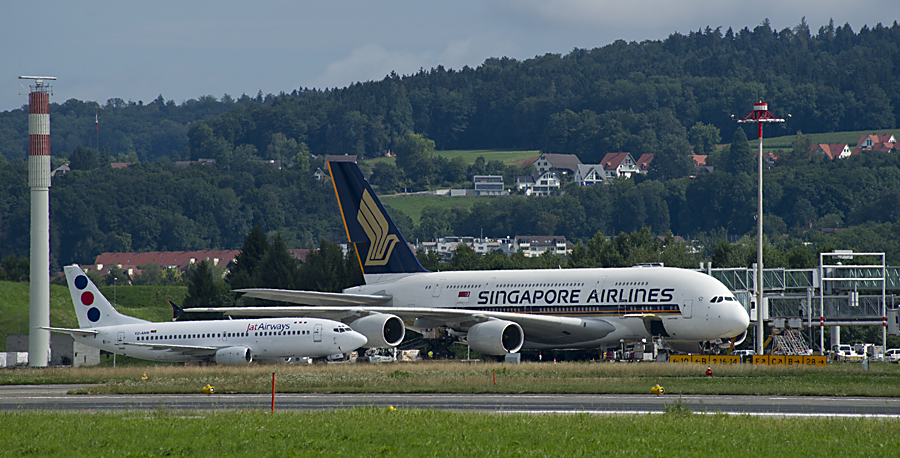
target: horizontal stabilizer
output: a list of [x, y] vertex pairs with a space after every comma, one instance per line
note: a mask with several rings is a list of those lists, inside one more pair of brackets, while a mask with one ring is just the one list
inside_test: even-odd
[[73, 335], [90, 336], [97, 335], [99, 331], [87, 329], [58, 328], [54, 327], [37, 327], [40, 329], [47, 330], [51, 332]]

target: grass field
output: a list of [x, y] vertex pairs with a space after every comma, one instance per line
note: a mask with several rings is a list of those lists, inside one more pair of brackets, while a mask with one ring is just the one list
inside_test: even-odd
[[[152, 321], [169, 321], [172, 317], [172, 310], [168, 303], [169, 299], [178, 304], [182, 303], [187, 291], [186, 287], [123, 286], [104, 286], [99, 289], [112, 302], [116, 302], [118, 310], [125, 314]], [[29, 283], [0, 281], [0, 297], [4, 297], [0, 304], [0, 351], [6, 351], [6, 334], [27, 334], [29, 322]], [[50, 285], [50, 325], [57, 327], [78, 327], [70, 294], [67, 287], [58, 285]]]
[[390, 195], [388, 196], [379, 196], [383, 204], [390, 207], [401, 211], [411, 217], [413, 222], [418, 225], [420, 221], [422, 209], [427, 206], [435, 206], [441, 208], [451, 209], [456, 207], [463, 208], [469, 208], [479, 202], [483, 203], [492, 197], [460, 197], [438, 196], [402, 195]]
[[[850, 131], [842, 132], [813, 134], [809, 134], [810, 140], [812, 144], [827, 143], [846, 143], [850, 144], [851, 149], [857, 144], [860, 138], [864, 135], [874, 134], [879, 135], [891, 133], [895, 133], [896, 129], [886, 129], [884, 130]], [[763, 139], [763, 144], [764, 150], [790, 150], [795, 139], [795, 135], [766, 138], [764, 130]], [[751, 145], [758, 145], [758, 140], [750, 140]]]
[[[645, 394], [657, 383], [663, 386], [668, 394], [811, 395], [900, 397], [900, 364], [871, 363], [869, 371], [863, 371], [860, 364], [832, 364], [824, 368], [743, 365], [714, 367], [714, 377], [704, 376], [705, 366], [668, 363], [526, 363], [515, 365], [492, 363], [424, 362], [374, 365], [355, 364], [224, 367], [147, 366], [119, 368], [54, 368], [0, 371], [0, 385], [89, 383], [95, 385], [78, 391], [83, 394], [196, 393], [209, 382], [221, 393], [265, 393], [271, 391], [271, 372], [277, 372], [277, 392], [289, 393], [509, 393]], [[145, 372], [149, 380], [140, 379]]]
[[[444, 150], [442, 151], [435, 151], [436, 155], [450, 159], [458, 157], [462, 157], [468, 165], [474, 163], [479, 156], [483, 156], [486, 162], [497, 160], [502, 162], [507, 165], [515, 164], [527, 159], [539, 157], [541, 151], [537, 150], [509, 151], [503, 150]], [[382, 163], [395, 164], [395, 158], [391, 157], [381, 157], [362, 161], [365, 165], [372, 166], [377, 163]]]
[[693, 457], [734, 455], [739, 456], [895, 456], [900, 445], [899, 420], [811, 418], [775, 418], [715, 415], [693, 415], [673, 409], [671, 413], [658, 415], [514, 414], [362, 408], [345, 410], [279, 413], [272, 414], [261, 411], [225, 412], [76, 413], [38, 412], [0, 414], [0, 423], [11, 425], [0, 438], [0, 456], [331, 456], [446, 456], [450, 457], [611, 456]]

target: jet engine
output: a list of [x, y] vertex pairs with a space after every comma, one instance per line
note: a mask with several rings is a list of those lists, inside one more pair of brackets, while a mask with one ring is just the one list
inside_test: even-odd
[[348, 324], [352, 329], [364, 335], [368, 340], [365, 348], [393, 347], [400, 344], [403, 340], [405, 336], [405, 327], [403, 322], [399, 317], [389, 314], [373, 314], [358, 319]]
[[252, 360], [252, 353], [249, 348], [240, 346], [221, 348], [216, 351], [215, 362], [219, 365], [244, 365], [249, 364]]
[[517, 323], [503, 320], [492, 320], [476, 324], [468, 329], [466, 340], [472, 349], [481, 353], [492, 355], [504, 355], [508, 353], [515, 353], [521, 348], [524, 342], [524, 333], [521, 327]]

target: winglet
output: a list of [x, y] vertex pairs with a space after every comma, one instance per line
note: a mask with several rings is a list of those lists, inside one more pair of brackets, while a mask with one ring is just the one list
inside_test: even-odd
[[332, 177], [341, 213], [349, 241], [356, 246], [361, 268], [364, 274], [382, 274], [426, 272], [388, 214], [363, 175], [356, 163], [350, 162], [328, 162], [328, 167]]

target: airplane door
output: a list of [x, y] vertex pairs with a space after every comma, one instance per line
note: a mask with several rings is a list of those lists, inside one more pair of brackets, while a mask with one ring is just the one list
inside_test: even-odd
[[227, 332], [224, 332], [223, 331], [221, 340], [224, 342], [228, 341], [227, 340]]
[[119, 348], [120, 349], [124, 349], [124, 341], [125, 333], [123, 332], [118, 332], [117, 337], [116, 343]]
[[444, 279], [440, 279], [438, 284], [435, 287], [432, 296], [434, 298], [438, 298], [440, 295], [443, 287], [446, 280]]
[[685, 319], [690, 319], [692, 316], [692, 308], [693, 300], [685, 300], [682, 307], [682, 314]]
[[313, 337], [313, 341], [316, 342], [321, 342], [322, 340], [322, 325], [317, 323], [314, 327]]

